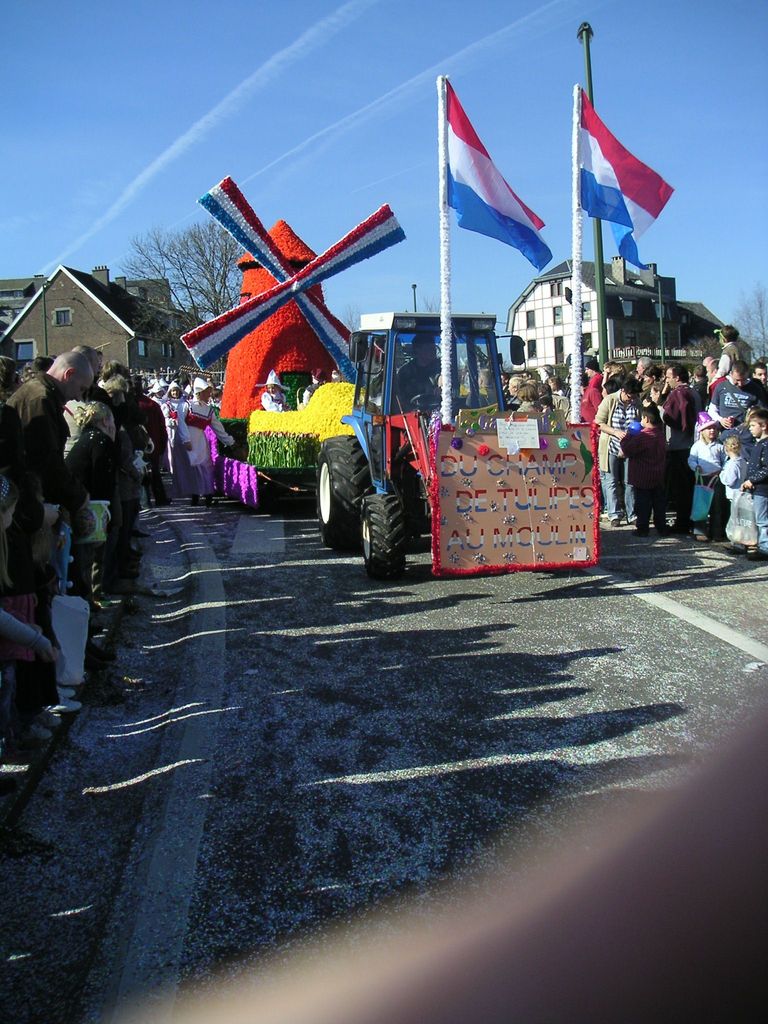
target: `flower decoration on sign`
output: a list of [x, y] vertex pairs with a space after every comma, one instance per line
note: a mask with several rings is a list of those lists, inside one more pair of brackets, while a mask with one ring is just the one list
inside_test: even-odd
[[562, 437], [558, 439], [558, 445], [560, 449], [564, 450], [569, 447], [569, 443], [568, 438]]
[[498, 506], [497, 502], [493, 501], [491, 501], [489, 506], [491, 511], [493, 512], [497, 512], [498, 510]]
[[466, 521], [474, 521], [470, 512], [467, 511], [462, 513], [462, 518]]
[[441, 526], [445, 526], [447, 523], [447, 518], [445, 515], [441, 515], [440, 520], [440, 522]]
[[463, 486], [467, 487], [471, 487], [472, 485], [472, 479], [468, 477], [464, 477], [463, 476], [462, 481]]
[[480, 444], [477, 449], [477, 454], [483, 457], [489, 454], [491, 448], [486, 444]]
[[449, 496], [450, 492], [449, 491], [445, 486], [441, 486], [440, 491], [440, 497], [444, 498]]
[[461, 438], [455, 437], [450, 442], [452, 448], [459, 450], [463, 447], [463, 441]]
[[503, 557], [504, 558], [504, 562], [508, 564], [512, 563], [516, 561], [516, 557], [514, 553], [510, 552], [506, 552]]
[[449, 561], [453, 564], [458, 564], [460, 560], [459, 556], [455, 553], [452, 553], [449, 557]]
[[479, 564], [484, 564], [488, 561], [486, 557], [483, 553], [479, 553], [474, 556], [475, 563], [476, 562]]
[[548, 441], [545, 437], [541, 437], [540, 440], [540, 448], [543, 449], [547, 449], [549, 445]]
[[503, 520], [504, 524], [509, 525], [513, 524], [516, 520], [516, 515], [506, 515]]

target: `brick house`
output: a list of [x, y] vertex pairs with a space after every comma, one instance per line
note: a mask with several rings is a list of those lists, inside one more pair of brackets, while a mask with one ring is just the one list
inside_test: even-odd
[[[624, 362], [630, 362], [645, 354], [660, 361], [660, 296], [666, 358], [688, 361], [699, 360], [709, 350], [720, 351], [713, 332], [723, 323], [702, 303], [677, 300], [675, 278], [658, 276], [654, 263], [645, 270], [628, 267], [623, 257], [614, 257], [611, 264], [605, 264], [606, 313], [609, 357]], [[570, 350], [573, 334], [573, 310], [571, 304], [571, 261], [565, 261], [533, 280], [509, 308], [507, 330], [524, 338], [528, 366], [562, 365]], [[583, 347], [585, 351], [598, 352], [597, 302], [594, 262], [582, 263]]]
[[40, 355], [55, 356], [78, 345], [87, 345], [102, 349], [105, 361], [118, 360], [136, 371], [174, 371], [188, 356], [178, 337], [183, 329], [182, 312], [173, 307], [168, 282], [163, 280], [130, 280], [120, 276], [111, 281], [107, 266], [95, 267], [91, 274], [61, 265], [48, 277], [0, 280], [0, 305], [6, 312], [0, 319], [0, 353], [12, 357], [21, 365]]

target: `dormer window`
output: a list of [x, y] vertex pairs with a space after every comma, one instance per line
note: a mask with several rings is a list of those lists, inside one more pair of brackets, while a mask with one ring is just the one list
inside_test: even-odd
[[623, 313], [625, 317], [632, 317], [634, 310], [634, 301], [626, 299], [620, 299]]

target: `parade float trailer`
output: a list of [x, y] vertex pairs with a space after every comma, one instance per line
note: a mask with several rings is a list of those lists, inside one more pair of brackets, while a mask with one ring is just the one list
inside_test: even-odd
[[326, 546], [337, 549], [362, 548], [366, 572], [375, 579], [394, 579], [404, 573], [408, 541], [426, 532], [431, 536], [433, 574], [443, 576], [586, 567], [597, 563], [599, 542], [598, 485], [595, 444], [588, 425], [564, 423], [552, 409], [531, 416], [505, 411], [494, 317], [486, 315], [453, 315], [450, 348], [451, 422], [443, 422], [438, 412], [444, 397], [437, 385], [404, 402], [399, 382], [414, 362], [414, 346], [426, 340], [436, 358], [441, 336], [440, 317], [434, 314], [388, 313], [364, 317], [350, 341], [350, 357], [357, 370], [352, 412], [342, 420], [354, 434], [337, 434], [322, 442], [318, 459], [317, 503], [320, 533]]

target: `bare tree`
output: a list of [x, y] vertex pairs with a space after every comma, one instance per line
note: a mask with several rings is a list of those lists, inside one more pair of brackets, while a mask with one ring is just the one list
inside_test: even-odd
[[752, 347], [754, 358], [765, 358], [768, 353], [768, 291], [764, 285], [756, 282], [749, 294], [742, 293], [740, 302], [736, 315], [736, 324], [739, 329], [741, 337]]
[[173, 305], [183, 313], [187, 330], [218, 315], [237, 304], [239, 298], [241, 277], [235, 261], [243, 254], [241, 248], [229, 234], [211, 220], [180, 231], [169, 231], [156, 227], [143, 236], [138, 236], [131, 240], [131, 251], [122, 268], [127, 277], [149, 279], [164, 278], [169, 282]]
[[361, 308], [357, 305], [352, 303], [348, 303], [339, 317], [343, 324], [352, 332], [359, 330], [360, 326]]

